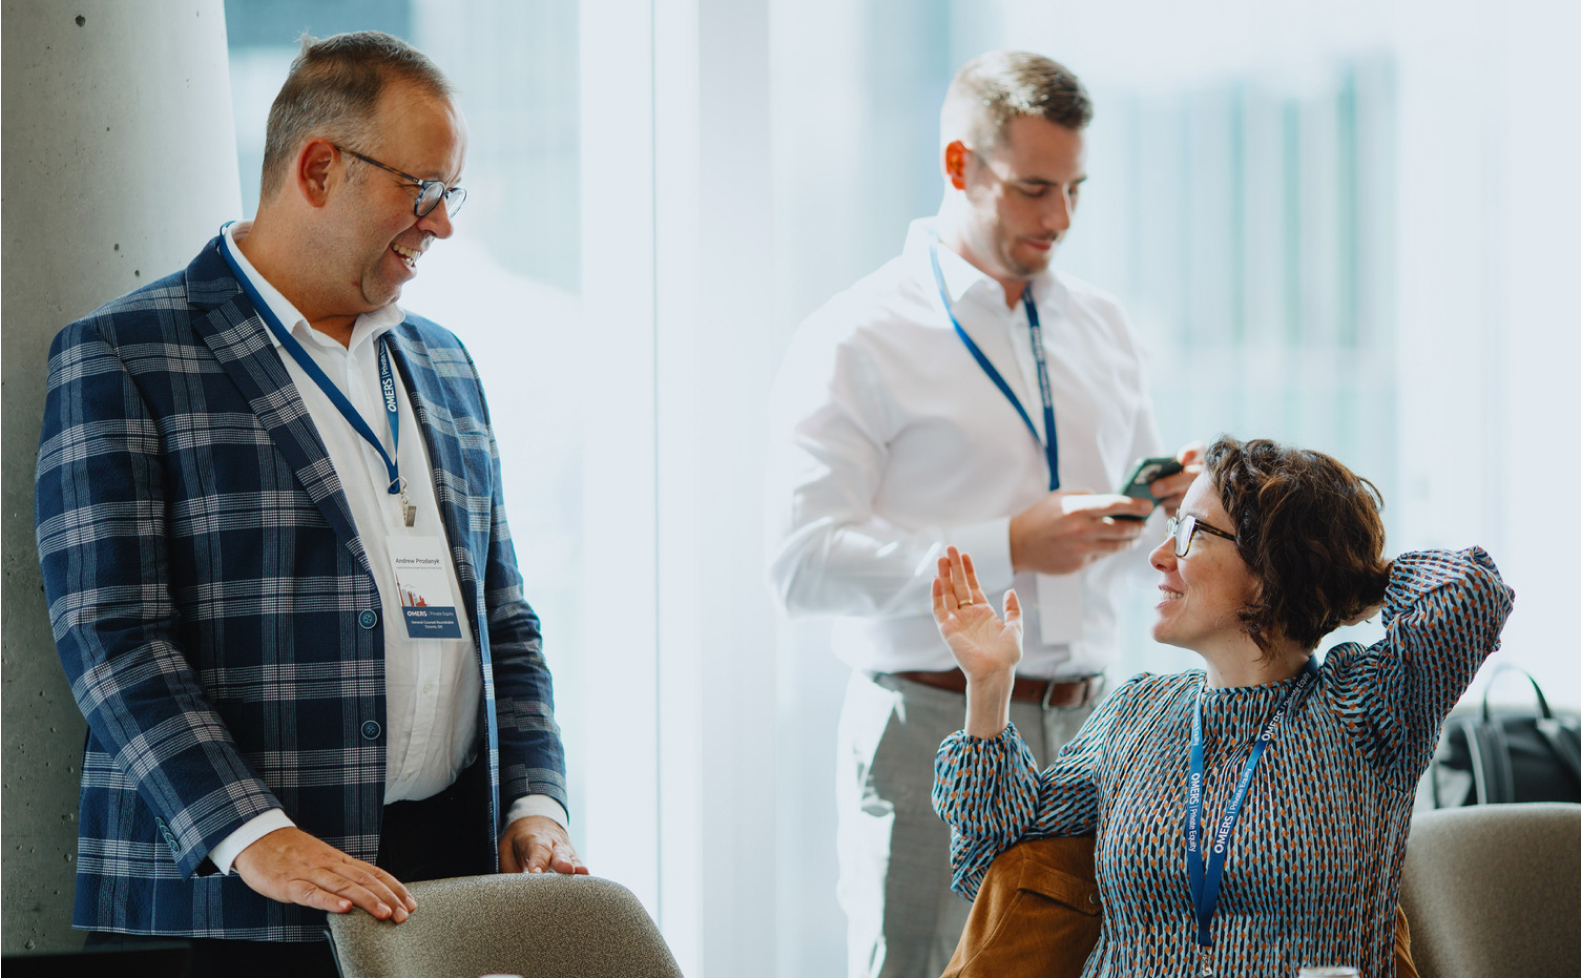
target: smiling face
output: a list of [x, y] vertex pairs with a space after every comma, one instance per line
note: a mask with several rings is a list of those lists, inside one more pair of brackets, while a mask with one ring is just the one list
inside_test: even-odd
[[[444, 202], [419, 219], [413, 211], [419, 188], [403, 178], [343, 153], [340, 160], [349, 172], [333, 216], [340, 245], [336, 277], [347, 302], [360, 312], [378, 309], [397, 299], [404, 283], [414, 277], [419, 259], [435, 238], [448, 238], [453, 231]], [[447, 100], [433, 97], [406, 83], [391, 83], [381, 95], [368, 143], [349, 147], [400, 171], [424, 179], [441, 180], [451, 187], [460, 181], [466, 148], [466, 128], [456, 107]]]
[[[1193, 538], [1187, 556], [1176, 558], [1173, 537], [1167, 538], [1149, 555], [1150, 564], [1161, 573], [1160, 592], [1152, 634], [1156, 641], [1204, 653], [1230, 647], [1256, 649], [1238, 616], [1257, 596], [1257, 583], [1233, 542], [1199, 530]], [[1216, 484], [1205, 474], [1197, 478], [1182, 501], [1178, 518], [1195, 516], [1199, 522], [1230, 533], [1234, 525], [1222, 506]]]
[[1081, 184], [1086, 178], [1082, 132], [1056, 124], [1038, 116], [1024, 116], [1013, 119], [1003, 130], [994, 149], [984, 153], [968, 152], [964, 161], [965, 193], [969, 208], [962, 230], [966, 245], [981, 260], [995, 267], [984, 270], [997, 277], [1025, 280], [1047, 269], [1055, 246], [1070, 227]]

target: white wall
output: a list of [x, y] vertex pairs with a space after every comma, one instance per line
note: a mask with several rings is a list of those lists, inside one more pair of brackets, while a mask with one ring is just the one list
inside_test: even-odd
[[582, 220], [583, 332], [587, 340], [589, 394], [584, 412], [583, 597], [585, 699], [582, 705], [586, 770], [585, 859], [595, 872], [626, 884], [663, 921], [660, 898], [659, 721], [658, 663], [655, 648], [658, 614], [654, 356], [656, 334], [655, 219], [652, 7], [644, 0], [585, 0], [581, 10], [582, 187]]
[[[1537, 674], [1551, 698], [1581, 708], [1581, 644], [1576, 630], [1572, 525], [1581, 481], [1577, 364], [1581, 364], [1581, 314], [1574, 285], [1581, 262], [1581, 185], [1574, 170], [1581, 155], [1581, 85], [1575, 73], [1574, 39], [1581, 36], [1581, 7], [1570, 3], [1524, 2], [1501, 5], [1505, 72], [1502, 103], [1493, 108], [1503, 123], [1501, 172], [1495, 174], [1503, 210], [1490, 222], [1502, 252], [1498, 313], [1483, 324], [1502, 333], [1500, 429], [1484, 434], [1496, 445], [1494, 509], [1502, 524], [1499, 560], [1517, 593], [1516, 610], [1504, 635], [1507, 655]], [[1464, 187], [1444, 202], [1452, 210], [1464, 196], [1476, 200], [1493, 187]], [[1517, 685], [1508, 695], [1523, 695]]]
[[770, 160], [767, 4], [761, 0], [669, 0], [656, 5], [655, 66], [658, 297], [657, 382], [661, 830], [664, 924], [689, 975], [772, 974], [775, 950], [775, 671], [773, 619], [763, 582], [760, 537], [766, 389], [774, 368], [772, 214], [766, 179]]

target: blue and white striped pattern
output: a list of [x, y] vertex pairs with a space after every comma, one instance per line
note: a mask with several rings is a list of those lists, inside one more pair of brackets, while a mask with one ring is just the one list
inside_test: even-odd
[[[1266, 751], [1242, 812], [1212, 927], [1211, 964], [1221, 976], [1294, 975], [1302, 964], [1354, 965], [1366, 976], [1393, 975], [1392, 931], [1415, 786], [1431, 755], [1443, 720], [1497, 641], [1514, 599], [1484, 550], [1405, 554], [1395, 562], [1383, 608], [1387, 637], [1369, 648], [1352, 643], [1330, 650], [1313, 689], [1295, 698], [1286, 724]], [[951, 825], [955, 889], [973, 897], [993, 857], [1020, 839], [1097, 833], [1097, 878], [1105, 913], [1102, 937], [1086, 965], [1085, 976], [1195, 974], [1197, 947], [1186, 865], [1185, 806], [1191, 714], [1205, 675], [1195, 672], [1134, 678], [1111, 694], [1049, 768], [1041, 772], [1014, 727], [989, 742], [956, 733], [940, 745], [933, 806]], [[1255, 736], [1291, 680], [1264, 686], [1209, 690], [1202, 709], [1206, 752], [1204, 814], [1210, 821], [1224, 810]]]
[[[269, 902], [206, 861], [209, 849], [248, 819], [278, 804], [305, 830], [363, 860], [376, 858], [385, 783], [384, 628], [379, 597], [334, 467], [265, 329], [218, 251], [216, 237], [185, 270], [116, 300], [63, 330], [54, 341], [36, 488], [37, 541], [58, 651], [89, 728], [83, 770], [75, 926], [102, 930], [253, 939], [315, 940], [322, 934], [323, 913]], [[438, 501], [479, 652], [493, 823], [503, 815], [499, 800], [544, 793], [565, 804], [564, 763], [536, 616], [525, 600], [503, 506], [497, 453], [476, 368], [454, 335], [430, 322], [411, 315], [390, 333], [391, 351], [425, 435]], [[491, 854], [498, 825], [480, 822], [466, 830]]]

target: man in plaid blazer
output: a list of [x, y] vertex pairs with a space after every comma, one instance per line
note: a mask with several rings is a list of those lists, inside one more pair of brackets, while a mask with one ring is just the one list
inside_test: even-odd
[[[451, 234], [466, 134], [444, 78], [423, 55], [387, 35], [362, 33], [307, 43], [271, 113], [263, 196], [255, 222], [226, 228], [184, 270], [116, 300], [63, 330], [54, 341], [36, 488], [37, 541], [59, 654], [89, 727], [83, 767], [75, 926], [103, 934], [192, 936], [212, 973], [334, 972], [323, 942], [324, 913], [361, 908], [400, 923], [416, 908], [401, 880], [504, 870], [584, 872], [565, 831], [565, 769], [537, 618], [525, 599], [502, 503], [499, 459], [477, 370], [453, 334], [393, 305], [427, 245]], [[411, 639], [386, 552], [426, 526], [452, 583], [464, 642]], [[313, 375], [311, 359], [344, 399], [373, 389], [358, 412], [403, 473], [388, 485], [353, 417]], [[454, 661], [453, 674], [433, 682], [432, 662]], [[428, 679], [388, 686], [395, 673]]]

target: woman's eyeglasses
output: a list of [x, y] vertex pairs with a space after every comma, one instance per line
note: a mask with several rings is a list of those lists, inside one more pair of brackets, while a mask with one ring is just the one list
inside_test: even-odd
[[1221, 530], [1198, 520], [1195, 516], [1187, 516], [1183, 518], [1170, 518], [1166, 526], [1167, 532], [1174, 540], [1174, 552], [1177, 557], [1184, 557], [1188, 554], [1193, 540], [1197, 532], [1205, 532], [1233, 542], [1237, 539], [1234, 534]]

